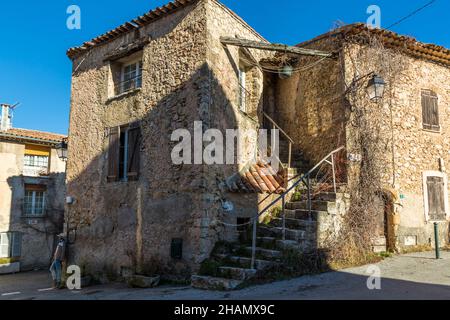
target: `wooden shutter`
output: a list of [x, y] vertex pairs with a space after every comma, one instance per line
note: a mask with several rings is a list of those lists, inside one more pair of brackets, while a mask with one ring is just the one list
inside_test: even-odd
[[423, 124], [423, 128], [429, 130], [438, 131], [440, 130], [439, 121], [438, 98], [436, 94], [432, 91], [428, 90], [422, 90], [422, 106]]
[[17, 258], [21, 256], [22, 237], [22, 234], [18, 232], [13, 232], [11, 235], [11, 257]]
[[119, 176], [119, 163], [120, 141], [120, 127], [113, 127], [109, 129], [109, 138], [108, 161], [108, 181], [117, 181]]
[[141, 136], [139, 124], [131, 124], [128, 133], [128, 157], [127, 162], [128, 166], [127, 171], [127, 175], [128, 179], [132, 180], [137, 178], [139, 174], [140, 160], [140, 154]]
[[443, 177], [427, 177], [427, 184], [428, 206], [428, 214], [430, 220], [446, 220], [445, 203], [445, 197], [444, 188], [445, 186]]
[[7, 258], [9, 257], [10, 247], [10, 234], [6, 233], [0, 233], [0, 258]]

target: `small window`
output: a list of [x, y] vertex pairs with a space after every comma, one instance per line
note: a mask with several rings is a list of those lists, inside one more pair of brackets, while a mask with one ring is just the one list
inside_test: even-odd
[[35, 145], [25, 145], [25, 152], [23, 161], [24, 165], [23, 170], [23, 174], [26, 176], [35, 176], [44, 175], [48, 174], [49, 170], [50, 152], [50, 148], [45, 146]]
[[246, 82], [246, 78], [247, 78], [245, 69], [243, 68], [239, 68], [239, 107], [241, 111], [246, 112], [247, 93]]
[[437, 94], [430, 90], [422, 90], [421, 103], [422, 103], [423, 129], [435, 131], [439, 132], [440, 130], [439, 120], [438, 99]]
[[140, 158], [140, 152], [141, 136], [139, 123], [134, 123], [129, 125], [118, 127], [109, 128], [109, 140], [108, 163], [108, 181], [122, 181], [137, 180], [139, 174]]
[[139, 61], [128, 64], [126, 64], [122, 67], [121, 74], [121, 81], [119, 84], [118, 88], [116, 88], [119, 94], [127, 92], [142, 87], [142, 61]]
[[45, 215], [46, 195], [46, 190], [45, 186], [33, 185], [25, 185], [25, 193], [23, 205], [23, 215], [33, 217], [41, 217]]
[[0, 258], [18, 258], [21, 256], [22, 234], [18, 232], [6, 232], [4, 233], [0, 233]]
[[36, 167], [46, 168], [48, 167], [49, 157], [47, 156], [27, 155], [25, 155], [24, 158], [24, 164], [25, 166]]

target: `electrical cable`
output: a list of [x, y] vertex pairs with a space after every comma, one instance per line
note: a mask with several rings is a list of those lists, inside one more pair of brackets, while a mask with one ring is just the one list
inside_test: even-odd
[[386, 30], [388, 30], [395, 26], [396, 26], [406, 20], [415, 15], [421, 11], [435, 3], [438, 0], [431, 0], [426, 4], [419, 8], [415, 10], [406, 16], [395, 22], [386, 28]]

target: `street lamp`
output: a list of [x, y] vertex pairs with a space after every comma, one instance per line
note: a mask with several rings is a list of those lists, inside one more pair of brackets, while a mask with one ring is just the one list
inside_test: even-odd
[[371, 101], [377, 101], [383, 97], [386, 83], [382, 77], [376, 74], [373, 74], [372, 78], [370, 79], [368, 83], [367, 90], [369, 97]]
[[57, 154], [59, 158], [63, 161], [66, 161], [67, 159], [67, 149], [68, 145], [66, 141], [64, 139], [63, 141], [59, 143], [56, 147]]

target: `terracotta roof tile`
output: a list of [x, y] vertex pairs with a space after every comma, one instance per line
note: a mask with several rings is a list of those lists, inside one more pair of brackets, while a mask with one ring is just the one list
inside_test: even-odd
[[298, 46], [303, 47], [316, 41], [324, 38], [338, 36], [336, 35], [347, 36], [361, 36], [358, 41], [355, 37], [355, 41], [364, 42], [365, 37], [368, 33], [379, 36], [383, 42], [385, 47], [398, 49], [402, 52], [411, 56], [439, 63], [450, 67], [450, 50], [442, 46], [434, 44], [429, 44], [418, 41], [412, 37], [401, 35], [392, 31], [384, 29], [369, 28], [365, 23], [356, 23], [348, 25], [342, 27], [319, 36], [311, 40], [299, 44]]
[[118, 27], [103, 34], [89, 41], [85, 42], [80, 46], [71, 48], [67, 51], [67, 56], [72, 59], [76, 57], [79, 54], [93, 47], [106, 43], [115, 39], [122, 35], [137, 29], [165, 16], [169, 15], [177, 10], [197, 1], [199, 0], [176, 0], [167, 4], [152, 10], [151, 10], [143, 15], [136, 18], [129, 22], [127, 22]]
[[23, 129], [17, 128], [12, 128], [5, 131], [0, 131], [0, 136], [7, 139], [12, 140], [18, 140], [37, 139], [42, 140], [42, 142], [55, 143], [61, 142], [62, 140], [67, 139], [67, 136], [59, 134], [52, 133], [34, 130]]
[[265, 164], [259, 161], [257, 164], [252, 164], [239, 173], [236, 174], [229, 178], [225, 183], [229, 192], [262, 193], [270, 193], [281, 194], [286, 190], [285, 185], [286, 180], [282, 172], [276, 172], [269, 164]]

